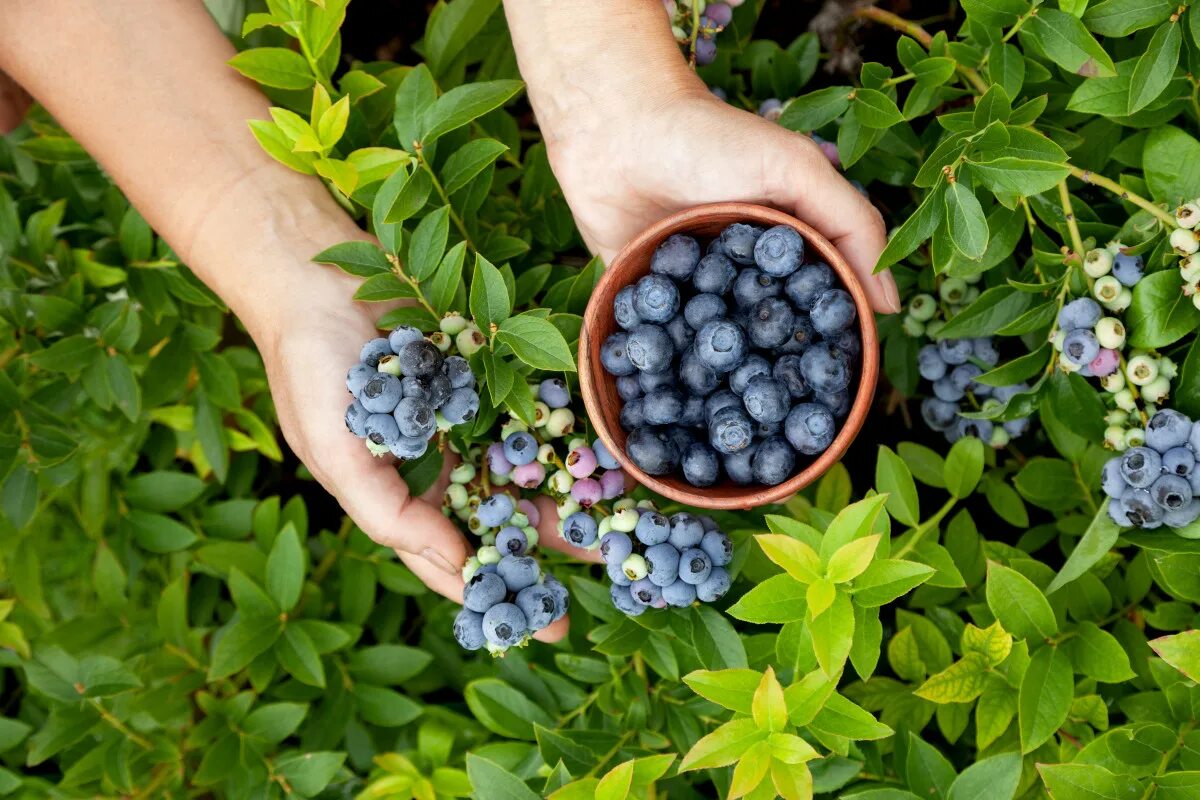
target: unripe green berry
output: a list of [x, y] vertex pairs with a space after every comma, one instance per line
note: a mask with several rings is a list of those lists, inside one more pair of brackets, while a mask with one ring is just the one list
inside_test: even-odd
[[544, 402], [536, 401], [534, 405], [534, 427], [540, 428], [545, 427], [549, 420], [551, 412], [550, 409]]
[[612, 506], [612, 509], [614, 513], [628, 509], [637, 509], [637, 501], [630, 497], [623, 497], [614, 502]]
[[477, 552], [477, 557], [481, 564], [493, 564], [498, 563], [501, 559], [501, 555], [498, 549], [492, 545], [488, 545], [480, 548]]
[[1056, 328], [1053, 332], [1050, 341], [1056, 351], [1061, 352], [1064, 344], [1066, 333], [1061, 329]]
[[511, 473], [501, 475], [494, 472], [489, 472], [489, 481], [494, 486], [501, 487], [510, 484], [512, 480]]
[[529, 426], [522, 421], [514, 417], [510, 417], [503, 425], [500, 432], [500, 441], [505, 441], [512, 434], [518, 432], [529, 432]]
[[1093, 285], [1092, 289], [1093, 297], [1098, 301], [1105, 304], [1115, 301], [1119, 297], [1122, 287], [1119, 281], [1114, 277], [1110, 275], [1106, 275], [1097, 279]]
[[439, 331], [429, 335], [428, 339], [442, 354], [446, 353], [450, 350], [452, 343], [451, 337], [444, 333]]
[[944, 279], [939, 287], [939, 295], [942, 301], [949, 303], [962, 303], [968, 290], [968, 285], [962, 278], [949, 277]]
[[1111, 271], [1113, 263], [1113, 256], [1107, 249], [1098, 249], [1089, 250], [1084, 259], [1083, 265], [1085, 273], [1092, 278], [1099, 278], [1109, 274]]
[[628, 508], [615, 512], [611, 518], [611, 525], [613, 530], [628, 533], [632, 532], [636, 528], [640, 515], [635, 509]]
[[557, 502], [556, 507], [557, 515], [560, 520], [564, 520], [568, 517], [582, 509], [582, 506], [573, 498], [568, 495]]
[[1169, 379], [1160, 374], [1153, 380], [1147, 384], [1142, 388], [1141, 393], [1143, 400], [1148, 403], [1159, 404], [1169, 397], [1171, 385]]
[[584, 447], [588, 447], [589, 443], [585, 438], [577, 436], [570, 439], [567, 444], [567, 448], [568, 452]]
[[446, 489], [444, 496], [444, 504], [453, 509], [467, 508], [468, 496], [466, 489], [463, 485], [456, 483], [451, 483]]
[[1172, 380], [1178, 375], [1178, 368], [1174, 361], [1165, 356], [1158, 357], [1158, 366], [1159, 376]]
[[966, 305], [975, 302], [979, 297], [981, 293], [977, 287], [972, 286], [968, 289], [963, 302], [962, 305]]
[[1179, 206], [1175, 212], [1175, 217], [1176, 223], [1180, 228], [1189, 229], [1195, 228], [1200, 222], [1200, 206], [1195, 202], [1188, 202]]
[[537, 461], [544, 465], [549, 465], [553, 462], [556, 455], [553, 445], [545, 443], [539, 446], [537, 457]]
[[440, 411], [435, 413], [435, 421], [436, 429], [444, 433], [449, 431], [453, 426], [442, 414]]
[[398, 357], [390, 354], [380, 357], [377, 367], [378, 371], [395, 376], [401, 376], [401, 369]]
[[494, 532], [490, 531], [480, 534], [480, 540], [482, 545], [487, 546], [494, 546], [496, 537]]
[[926, 331], [926, 325], [910, 314], [905, 316], [902, 322], [902, 329], [905, 334], [912, 338], [917, 338], [922, 336]]
[[1112, 409], [1106, 413], [1104, 418], [1106, 423], [1111, 426], [1120, 426], [1125, 424], [1129, 418], [1128, 412], [1118, 409]]
[[1126, 339], [1126, 331], [1121, 321], [1113, 317], [1103, 317], [1095, 327], [1095, 333], [1097, 340], [1101, 347], [1117, 350], [1122, 348]]
[[390, 449], [388, 446], [380, 444], [376, 444], [367, 439], [363, 441], [371, 454], [377, 457], [381, 457], [390, 453]]
[[1170, 244], [1175, 251], [1181, 255], [1189, 255], [1200, 250], [1200, 243], [1195, 232], [1187, 229], [1180, 228], [1173, 231], [1170, 236]]
[[531, 549], [537, 546], [539, 542], [539, 534], [536, 528], [528, 524], [528, 520], [526, 517], [526, 524], [520, 526], [526, 537], [528, 548]]
[[1129, 412], [1136, 411], [1136, 402], [1131, 391], [1127, 388], [1114, 393], [1113, 398], [1115, 404], [1120, 408]]
[[973, 286], [978, 284], [982, 281], [983, 277], [983, 273], [979, 272], [963, 277], [966, 283]]
[[647, 574], [647, 565], [644, 557], [634, 552], [622, 562], [621, 568], [626, 577], [633, 581], [639, 580], [645, 578]]
[[462, 578], [465, 583], [470, 581], [482, 565], [477, 556], [470, 556], [467, 560], [462, 569]]
[[486, 343], [486, 339], [478, 328], [473, 324], [469, 324], [468, 327], [456, 335], [455, 340], [456, 347], [461, 355], [468, 358], [483, 347]]
[[1124, 435], [1125, 429], [1119, 425], [1111, 425], [1105, 429], [1104, 435], [1105, 445], [1110, 448], [1119, 452], [1127, 449], [1124, 439]]
[[1007, 446], [1010, 441], [1010, 436], [1006, 430], [1000, 425], [993, 426], [993, 428], [990, 440], [990, 446], [996, 449], [1001, 449]]
[[506, 525], [510, 525], [522, 528], [529, 524], [529, 518], [523, 511], [514, 511]]
[[1143, 445], [1145, 440], [1145, 433], [1143, 428], [1133, 428], [1125, 431], [1124, 438], [1124, 442], [1127, 447], [1138, 447]]
[[1192, 301], [1195, 307], [1200, 311], [1200, 291], [1192, 294]]
[[553, 492], [559, 494], [566, 494], [570, 491], [575, 479], [569, 472], [564, 469], [558, 469], [550, 477], [548, 484], [548, 488]]
[[937, 309], [937, 304], [933, 296], [927, 293], [920, 293], [913, 297], [909, 305], [908, 314], [915, 320], [922, 322], [926, 322], [934, 317]]
[[653, 501], [653, 500], [647, 498], [639, 501], [636, 504], [636, 508], [647, 511], [657, 511], [657, 507]]
[[1065, 353], [1060, 353], [1058, 357], [1058, 367], [1063, 371], [1067, 373], [1074, 373], [1079, 371], [1083, 366], [1074, 363], [1067, 358]]
[[946, 324], [944, 320], [936, 319], [926, 324], [925, 329], [926, 336], [936, 339], [940, 331]]
[[459, 521], [465, 524], [469, 521], [472, 512], [469, 507], [464, 507], [460, 509], [454, 509], [455, 515]]
[[457, 312], [449, 312], [440, 320], [439, 327], [442, 332], [452, 337], [456, 336], [465, 330], [469, 324], [467, 319], [461, 314]]
[[1188, 256], [1180, 261], [1180, 274], [1185, 283], [1194, 283], [1200, 280], [1200, 253], [1196, 253]]
[[551, 437], [558, 438], [563, 436], [573, 431], [575, 421], [575, 417], [572, 411], [568, 408], [560, 408], [552, 410], [546, 425], [546, 431]]
[[1156, 361], [1148, 355], [1141, 354], [1131, 357], [1126, 364], [1125, 372], [1128, 381], [1135, 386], [1145, 386], [1158, 377], [1158, 367]]
[[1119, 369], [1100, 379], [1101, 386], [1107, 391], [1114, 394], [1125, 388], [1126, 384], [1125, 378], [1123, 372]]
[[1116, 299], [1108, 303], [1104, 304], [1107, 309], [1114, 312], [1122, 312], [1130, 307], [1132, 300], [1132, 291], [1126, 287], [1122, 287], [1121, 291]]
[[471, 482], [476, 476], [476, 469], [474, 465], [468, 462], [462, 462], [452, 469], [449, 474], [450, 481], [454, 484], [466, 484]]
[[597, 539], [601, 538], [606, 534], [612, 531], [612, 516], [604, 516], [599, 521], [598, 526]]

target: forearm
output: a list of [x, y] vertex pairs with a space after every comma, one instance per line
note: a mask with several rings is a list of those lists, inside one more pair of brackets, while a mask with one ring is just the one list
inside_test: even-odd
[[197, 0], [4, 0], [4, 24], [0, 26], [0, 69], [14, 76], [99, 161], [168, 244], [252, 327], [270, 325], [252, 318], [264, 314], [262, 298], [291, 290], [302, 269], [306, 280], [325, 281], [322, 271], [293, 258], [290, 249], [300, 250], [304, 262], [320, 248], [358, 233], [356, 228], [316, 179], [293, 172], [265, 154], [250, 134], [246, 120], [267, 117], [268, 103], [258, 90], [225, 64], [234, 51]]

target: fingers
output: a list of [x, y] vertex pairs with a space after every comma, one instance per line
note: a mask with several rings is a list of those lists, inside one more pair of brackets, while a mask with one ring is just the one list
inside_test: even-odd
[[558, 520], [556, 505], [549, 497], [542, 495], [533, 500], [540, 514], [540, 519], [537, 527], [539, 536], [539, 546], [561, 552], [576, 559], [593, 563], [598, 563], [602, 561], [598, 549], [590, 550], [574, 546], [562, 538], [557, 529]]

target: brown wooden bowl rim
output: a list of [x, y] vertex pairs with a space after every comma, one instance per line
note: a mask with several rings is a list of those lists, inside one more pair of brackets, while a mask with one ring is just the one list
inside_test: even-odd
[[[879, 369], [878, 337], [874, 314], [860, 280], [833, 244], [809, 225], [784, 212], [766, 206], [742, 202], [724, 202], [697, 206], [673, 214], [648, 227], [628, 242], [607, 267], [593, 291], [583, 317], [577, 355], [582, 398], [595, 432], [628, 475], [658, 494], [687, 505], [714, 510], [746, 510], [787, 499], [816, 480], [840, 459], [861, 429], [873, 400]], [[655, 247], [671, 234], [684, 232], [719, 217], [737, 216], [741, 221], [771, 226], [783, 224], [793, 226], [834, 270], [855, 302], [862, 344], [858, 386], [851, 409], [829, 448], [791, 478], [775, 486], [738, 486], [727, 480], [707, 489], [688, 487], [679, 476], [650, 476], [631, 462], [608, 425], [596, 384], [613, 380], [592, 355], [593, 348], [598, 355], [599, 343], [594, 344], [592, 332], [598, 329], [600, 320], [613, 315], [611, 301], [616, 292], [631, 281], [620, 275], [630, 269], [625, 265], [638, 251]], [[648, 263], [638, 275], [649, 273]], [[710, 493], [720, 487], [722, 494]]]

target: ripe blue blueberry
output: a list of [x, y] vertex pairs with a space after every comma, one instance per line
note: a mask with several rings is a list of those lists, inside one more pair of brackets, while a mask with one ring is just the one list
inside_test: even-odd
[[766, 485], [777, 485], [788, 479], [794, 471], [796, 460], [795, 451], [783, 436], [774, 435], [762, 441], [756, 451], [751, 464], [753, 476], [757, 482]]
[[669, 543], [661, 543], [647, 548], [644, 556], [647, 566], [647, 579], [652, 583], [661, 588], [669, 585], [677, 580], [680, 555], [679, 551]]
[[664, 429], [666, 436], [673, 444], [677, 453], [680, 455], [680, 464], [682, 464], [682, 456], [691, 445], [699, 441], [697, 434], [694, 430], [677, 425], [673, 425]]
[[528, 632], [527, 622], [523, 613], [516, 605], [509, 603], [500, 603], [488, 609], [483, 616], [483, 626], [484, 634], [488, 641], [498, 647], [505, 648], [518, 645]]
[[365, 409], [372, 414], [390, 414], [396, 407], [403, 395], [400, 380], [395, 376], [385, 373], [376, 373], [363, 387], [359, 394], [359, 400]]
[[375, 338], [364, 344], [360, 352], [360, 361], [372, 368], [378, 367], [379, 359], [385, 356], [394, 354], [386, 338]]
[[1121, 461], [1120, 457], [1113, 457], [1106, 462], [1102, 470], [1102, 476], [1101, 487], [1106, 496], [1119, 500], [1128, 489], [1128, 485], [1121, 472]]
[[667, 541], [671, 532], [669, 518], [657, 511], [647, 510], [641, 514], [633, 533], [639, 542], [649, 547], [663, 543]]
[[362, 389], [369, 380], [376, 374], [376, 370], [372, 367], [366, 364], [359, 362], [350, 368], [347, 375], [346, 383], [348, 391], [357, 398]]
[[1150, 487], [1151, 495], [1155, 502], [1166, 511], [1179, 511], [1192, 501], [1192, 493], [1189, 481], [1183, 477], [1171, 474], [1161, 474]]
[[848, 387], [852, 377], [849, 360], [843, 351], [825, 342], [819, 342], [808, 349], [801, 356], [801, 371], [807, 383], [816, 391], [826, 393], [838, 392]]
[[679, 573], [679, 578], [685, 582], [694, 585], [702, 584], [709, 576], [712, 570], [712, 564], [707, 554], [699, 548], [689, 548], [680, 552]]
[[423, 400], [429, 403], [431, 395], [430, 386], [427, 382], [417, 378], [407, 377], [401, 379], [401, 385], [403, 397], [410, 397]]
[[635, 369], [635, 374], [621, 376], [616, 378], [615, 383], [619, 397], [624, 401], [630, 401], [641, 397], [643, 393], [640, 380], [640, 376]]
[[696, 39], [694, 50], [696, 64], [700, 66], [706, 66], [715, 60], [717, 52], [717, 47], [714, 37], [702, 35]]
[[533, 435], [525, 431], [517, 431], [510, 434], [504, 441], [504, 453], [509, 462], [516, 466], [521, 466], [531, 462], [536, 458], [539, 445]]
[[699, 546], [709, 557], [711, 562], [715, 566], [725, 566], [732, 560], [733, 550], [733, 545], [729, 537], [719, 530], [707, 530], [704, 535]]
[[682, 234], [674, 234], [662, 242], [655, 250], [651, 258], [651, 271], [682, 282], [688, 280], [692, 275], [700, 259], [700, 245], [693, 237]]
[[780, 282], [774, 278], [755, 268], [748, 268], [740, 271], [733, 285], [733, 292], [735, 303], [739, 308], [751, 308], [766, 298], [779, 296], [783, 290]]
[[440, 410], [444, 418], [452, 425], [458, 425], [468, 422], [474, 418], [478, 412], [480, 404], [479, 394], [473, 389], [469, 388], [460, 388], [452, 391]]
[[742, 399], [732, 391], [727, 389], [721, 389], [706, 398], [704, 405], [704, 421], [711, 425], [712, 420], [716, 413], [725, 408], [742, 408]]
[[631, 595], [635, 603], [639, 604], [645, 607], [652, 607], [661, 602], [662, 598], [661, 588], [653, 583], [647, 578], [643, 578], [633, 582], [629, 589]]
[[736, 485], [748, 485], [754, 482], [752, 467], [752, 459], [757, 449], [757, 442], [752, 442], [750, 446], [739, 452], [722, 456], [722, 465], [725, 472]]
[[709, 575], [703, 582], [696, 586], [696, 593], [699, 600], [710, 603], [720, 599], [730, 588], [731, 580], [727, 571], [721, 567], [713, 567]]
[[974, 358], [980, 361], [987, 367], [994, 367], [999, 361], [999, 353], [992, 338], [988, 337], [981, 337], [973, 340], [972, 345]]
[[947, 363], [942, 359], [937, 344], [930, 343], [922, 346], [918, 353], [918, 371], [922, 378], [929, 381], [935, 381], [943, 377], [947, 372]]
[[393, 415], [397, 423], [400, 435], [408, 437], [423, 437], [427, 438], [432, 435], [436, 427], [435, 411], [426, 401], [414, 398], [403, 398], [396, 407]]
[[368, 415], [363, 424], [366, 439], [376, 445], [390, 447], [399, 439], [400, 434], [394, 419], [390, 414], [382, 413]]
[[665, 475], [671, 473], [678, 464], [680, 454], [676, 446], [665, 434], [652, 428], [643, 426], [635, 428], [629, 433], [626, 443], [626, 451], [629, 458], [638, 468], [650, 475]]
[[688, 348], [682, 355], [679, 368], [679, 378], [684, 387], [694, 396], [704, 397], [712, 393], [720, 383], [720, 375], [701, 361], [697, 355], [694, 348]]
[[681, 580], [677, 580], [662, 589], [662, 597], [671, 607], [686, 608], [693, 604], [697, 597], [696, 587]]
[[692, 277], [692, 284], [697, 292], [724, 295], [730, 290], [737, 275], [737, 269], [728, 257], [720, 253], [710, 253], [701, 259]]
[[411, 342], [423, 340], [425, 335], [418, 328], [411, 326], [399, 326], [392, 331], [388, 337], [388, 343], [391, 351], [398, 354], [402, 350], [404, 346]]
[[1145, 489], [1132, 489], [1122, 497], [1119, 507], [1119, 515], [1125, 525], [1150, 529], [1160, 527], [1164, 509], [1154, 502], [1150, 492]]
[[564, 381], [560, 378], [547, 378], [540, 383], [538, 389], [538, 398], [552, 409], [563, 408], [570, 404], [570, 394]]
[[1063, 342], [1063, 354], [1066, 359], [1077, 366], [1083, 367], [1093, 361], [1100, 352], [1100, 347], [1093, 330], [1086, 328], [1079, 328], [1071, 331], [1065, 338]]
[[727, 320], [715, 320], [706, 324], [698, 331], [695, 344], [696, 355], [700, 362], [715, 372], [722, 374], [730, 372], [738, 366], [749, 352], [745, 332], [737, 324]]
[[739, 395], [743, 394], [747, 385], [752, 378], [761, 375], [770, 376], [772, 371], [771, 363], [759, 354], [750, 354], [741, 365], [730, 374], [729, 379], [730, 390]]
[[736, 453], [749, 447], [753, 438], [753, 427], [750, 420], [741, 408], [729, 407], [715, 413], [709, 427], [709, 444], [717, 451], [723, 454]]
[[647, 394], [657, 389], [668, 387], [672, 387], [676, 385], [676, 378], [671, 370], [669, 369], [660, 372], [639, 372], [638, 377], [639, 384], [643, 393]]
[[[817, 338], [817, 334], [808, 315], [803, 313], [797, 313], [794, 317], [792, 331], [788, 338], [778, 349], [781, 354], [803, 354]], [[829, 340], [832, 344], [843, 338], [853, 339], [852, 344], [857, 344], [856, 335], [848, 337], [842, 335], [836, 340]], [[850, 350], [845, 351], [850, 354]]]
[[1140, 280], [1144, 273], [1144, 261], [1140, 255], [1131, 255], [1124, 253], [1118, 253], [1113, 258], [1112, 274], [1123, 286], [1132, 287]]
[[994, 426], [992, 421], [984, 419], [975, 419], [959, 416], [955, 423], [955, 433], [957, 438], [961, 438], [965, 436], [971, 436], [980, 439], [986, 443], [991, 439]]
[[775, 349], [784, 344], [794, 332], [796, 315], [789, 303], [779, 298], [766, 298], [755, 305], [750, 313], [748, 329], [749, 338], [754, 346], [764, 349]]
[[802, 366], [802, 359], [800, 355], [792, 354], [786, 354], [777, 359], [772, 369], [772, 378], [784, 384], [793, 400], [801, 399], [810, 394], [812, 390], [804, 376]]
[[1147, 488], [1157, 479], [1161, 471], [1161, 456], [1157, 451], [1146, 446], [1132, 447], [1121, 456], [1121, 472], [1127, 483], [1136, 488]]
[[620, 411], [619, 416], [621, 427], [627, 431], [642, 427], [647, 424], [644, 411], [644, 399], [641, 397], [637, 397], [625, 402]]
[[581, 511], [568, 516], [563, 522], [563, 529], [562, 536], [568, 542], [578, 547], [589, 547], [596, 541], [598, 528], [597, 522], [589, 513]]
[[592, 445], [592, 449], [597, 461], [598, 466], [604, 469], [609, 470], [617, 469], [621, 466], [602, 440], [596, 439]]
[[764, 232], [756, 241], [754, 252], [754, 262], [766, 273], [777, 278], [783, 278], [791, 275], [797, 271], [802, 263], [805, 249], [804, 240], [796, 230], [787, 225], [777, 225]]
[[836, 431], [836, 424], [833, 416], [829, 409], [819, 403], [801, 403], [792, 408], [785, 421], [784, 430], [786, 438], [795, 450], [806, 455], [815, 455], [825, 451], [833, 441]]
[[[460, 391], [453, 388], [449, 379], [446, 375], [439, 372], [426, 380], [428, 395], [428, 402], [435, 408], [440, 408], [444, 406], [454, 391]], [[462, 391], [476, 394], [474, 387], [463, 387]]]
[[677, 389], [671, 387], [652, 390], [643, 397], [643, 413], [647, 424], [654, 425], [666, 425], [675, 424], [681, 419], [684, 407], [683, 397]]
[[719, 459], [715, 451], [706, 444], [699, 442], [692, 442], [682, 451], [681, 466], [684, 478], [691, 486], [706, 487], [714, 485], [720, 477], [720, 466]]
[[466, 584], [463, 591], [463, 602], [465, 607], [475, 612], [482, 613], [492, 606], [502, 601], [507, 592], [504, 582], [498, 574], [486, 572], [476, 572]]
[[540, 569], [536, 561], [530, 556], [503, 556], [497, 566], [497, 573], [510, 592], [517, 592], [526, 587], [537, 583], [540, 576]]
[[449, 382], [450, 389], [469, 388], [474, 388], [476, 381], [475, 376], [467, 360], [460, 355], [445, 357], [442, 366], [442, 373]]
[[625, 574], [620, 561], [608, 561], [606, 565], [605, 571], [608, 576], [610, 581], [616, 586], [628, 587], [633, 581]]
[[635, 285], [633, 303], [634, 309], [643, 322], [656, 323], [666, 323], [678, 312], [680, 305], [680, 296], [677, 286], [670, 278], [656, 274], [650, 274], [641, 278]]
[[634, 298], [635, 288], [631, 285], [627, 285], [618, 292], [614, 299], [614, 316], [618, 325], [625, 330], [629, 330], [643, 322], [634, 306]]
[[743, 404], [750, 417], [758, 422], [770, 425], [783, 422], [791, 408], [791, 398], [789, 390], [783, 382], [761, 374], [751, 379], [742, 397]]
[[927, 426], [931, 429], [937, 431], [944, 431], [954, 424], [960, 409], [956, 403], [934, 397], [923, 399], [921, 406], [921, 415]]
[[968, 358], [973, 354], [973, 343], [971, 339], [943, 339], [937, 342], [938, 351], [944, 362], [949, 365], [959, 365], [967, 362]]
[[816, 393], [813, 400], [823, 405], [831, 411], [835, 418], [842, 418], [846, 416], [849, 411], [851, 402], [848, 391], [844, 391], [833, 393]]
[[1146, 446], [1152, 448], [1160, 453], [1164, 453], [1172, 448], [1186, 445], [1192, 431], [1192, 423], [1185, 415], [1172, 409], [1161, 409], [1151, 418], [1146, 426], [1145, 441]]
[[734, 223], [724, 229], [721, 233], [719, 238], [721, 243], [722, 251], [730, 258], [739, 264], [746, 265], [754, 263], [755, 248], [757, 240], [762, 233], [762, 229], [752, 225], [741, 223]]
[[495, 547], [504, 555], [520, 556], [525, 554], [528, 549], [528, 539], [523, 530], [517, 526], [509, 525], [504, 527], [496, 534]]
[[841, 289], [826, 289], [815, 299], [810, 314], [811, 321], [817, 332], [826, 337], [831, 337], [849, 328], [856, 318], [856, 307], [849, 293]]
[[685, 400], [682, 413], [678, 421], [678, 425], [689, 427], [698, 427], [704, 424], [705, 420], [705, 399], [700, 397], [690, 395]]
[[391, 453], [399, 459], [412, 460], [419, 458], [424, 455], [428, 448], [428, 444], [429, 440], [423, 437], [406, 437], [400, 436], [396, 440], [390, 447]]
[[709, 321], [725, 317], [727, 310], [725, 302], [719, 296], [709, 293], [702, 293], [694, 296], [685, 304], [683, 312], [684, 317], [689, 326], [698, 331]]
[[971, 363], [956, 366], [949, 376], [949, 379], [953, 386], [961, 392], [974, 391], [981, 385], [975, 383], [975, 378], [979, 377], [983, 372], [981, 368], [976, 365]]
[[851, 359], [857, 358], [861, 353], [862, 349], [858, 331], [855, 327], [851, 327], [831, 336], [825, 337], [829, 342], [843, 351]]
[[628, 335], [625, 348], [629, 360], [635, 368], [643, 372], [660, 373], [670, 368], [674, 352], [672, 341], [664, 328], [653, 324], [644, 324], [636, 327]]
[[599, 552], [606, 563], [620, 565], [632, 552], [633, 544], [628, 534], [620, 531], [610, 531], [601, 538]]
[[443, 362], [443, 357], [439, 350], [429, 341], [423, 339], [407, 343], [397, 355], [403, 375], [413, 377], [428, 379], [439, 373]]
[[600, 355], [602, 365], [611, 375], [618, 376], [633, 375], [637, 369], [630, 360], [627, 351], [627, 343], [628, 335], [623, 332], [616, 332], [607, 337], [601, 348]]
[[1186, 446], [1179, 446], [1168, 449], [1162, 456], [1162, 469], [1169, 473], [1184, 477], [1189, 476], [1195, 467], [1195, 456], [1192, 450]]
[[554, 595], [548, 587], [540, 585], [526, 587], [516, 594], [515, 604], [522, 612], [531, 631], [537, 631], [546, 627], [554, 620], [557, 608], [557, 602]]
[[682, 315], [677, 315], [670, 320], [664, 327], [671, 339], [676, 351], [681, 353], [687, 350], [694, 343], [695, 332], [686, 322]]
[[1002, 422], [1002, 426], [1012, 439], [1019, 437], [1025, 434], [1029, 426], [1029, 417], [1022, 417]]
[[670, 517], [671, 533], [668, 542], [678, 550], [682, 551], [688, 548], [699, 546], [704, 534], [703, 524], [698, 517], [688, 512], [678, 512]]
[[623, 613], [629, 616], [637, 616], [644, 613], [646, 606], [634, 601], [629, 587], [620, 585], [614, 583], [610, 588], [610, 595], [614, 607]]
[[456, 616], [453, 625], [453, 635], [460, 646], [467, 650], [473, 651], [483, 648], [487, 642], [483, 630], [483, 614], [463, 607]]
[[1071, 331], [1082, 328], [1093, 329], [1103, 315], [1102, 309], [1096, 301], [1087, 297], [1081, 297], [1075, 299], [1063, 306], [1058, 315], [1058, 326], [1065, 331]]
[[1177, 529], [1186, 527], [1200, 517], [1200, 499], [1193, 498], [1192, 501], [1179, 510], [1165, 511], [1162, 520], [1163, 524]]
[[366, 421], [370, 414], [368, 413], [358, 400], [354, 400], [347, 408], [344, 419], [347, 430], [359, 438], [365, 438], [367, 434], [366, 429]]
[[823, 262], [817, 262], [803, 265], [788, 278], [784, 286], [784, 292], [797, 310], [809, 312], [820, 293], [836, 285], [835, 276], [831, 268]]

